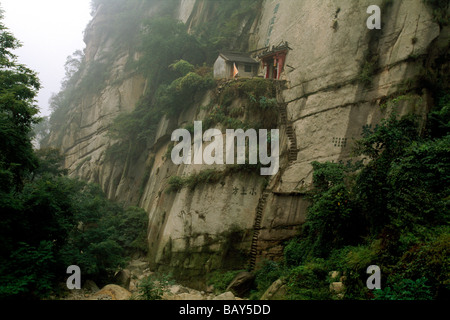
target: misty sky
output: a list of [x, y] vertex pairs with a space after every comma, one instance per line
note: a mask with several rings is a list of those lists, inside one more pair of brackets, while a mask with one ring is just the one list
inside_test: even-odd
[[27, 66], [38, 73], [43, 87], [40, 91], [38, 98], [38, 103], [41, 110], [41, 116], [49, 115], [48, 102], [52, 94], [59, 91], [61, 82], [65, 75], [64, 65], [67, 57], [75, 51], [84, 49], [83, 32], [90, 19], [90, 0], [0, 0], [0, 6], [4, 12], [4, 24], [24, 46], [14, 52], [19, 56], [18, 62]]

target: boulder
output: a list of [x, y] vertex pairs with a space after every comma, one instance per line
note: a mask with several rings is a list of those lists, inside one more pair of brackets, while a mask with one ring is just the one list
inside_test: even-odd
[[128, 290], [131, 292], [136, 292], [138, 289], [138, 281], [133, 279], [132, 280], [131, 278], [130, 283]]
[[113, 280], [114, 282], [114, 284], [116, 284], [120, 286], [129, 290], [130, 286], [131, 277], [131, 273], [129, 270], [125, 269], [123, 270], [121, 270], [116, 273]]
[[236, 275], [236, 276], [232, 281], [226, 290], [226, 291], [230, 291], [234, 293], [236, 296], [240, 297], [244, 297], [251, 289], [254, 285], [255, 276], [252, 273], [248, 272], [242, 272]]
[[268, 288], [261, 298], [261, 300], [280, 300], [284, 299], [287, 293], [287, 291], [286, 286], [282, 280], [278, 279]]
[[148, 262], [147, 262], [143, 260], [133, 260], [128, 264], [127, 269], [129, 270], [134, 274], [143, 274], [147, 272], [148, 266]]
[[332, 279], [336, 279], [340, 276], [340, 272], [338, 271], [333, 271], [329, 273], [330, 278]]
[[170, 287], [168, 291], [172, 294], [174, 295], [179, 294], [185, 293], [189, 293], [189, 290], [184, 287], [183, 287], [180, 285], [174, 285]]
[[341, 299], [344, 297], [345, 291], [345, 287], [343, 283], [341, 282], [334, 282], [330, 284], [330, 292], [339, 299]]
[[212, 299], [214, 300], [235, 300], [235, 297], [233, 293], [229, 291], [227, 292], [226, 292], [220, 295], [215, 297], [215, 298]]
[[174, 295], [172, 294], [164, 294], [163, 297], [164, 300], [186, 300], [195, 301], [202, 300], [206, 300], [206, 297], [205, 297], [198, 292], [193, 292], [189, 293], [182, 293]]
[[99, 288], [94, 281], [90, 280], [86, 280], [83, 286], [83, 289], [86, 291], [93, 293], [98, 292], [100, 290]]
[[106, 286], [92, 296], [90, 300], [128, 300], [131, 298], [132, 294], [127, 290], [117, 285], [112, 284]]

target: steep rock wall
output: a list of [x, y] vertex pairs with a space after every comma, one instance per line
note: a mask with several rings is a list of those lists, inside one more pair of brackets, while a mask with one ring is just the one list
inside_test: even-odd
[[[401, 95], [409, 97], [396, 106], [400, 114], [409, 111], [425, 114], [430, 99], [427, 91], [419, 92], [414, 81], [404, 81], [418, 77], [423, 58], [439, 36], [444, 34], [422, 1], [330, 1], [265, 0], [258, 19], [250, 28], [249, 50], [254, 50], [287, 41], [292, 50], [288, 53], [285, 70], [277, 92], [280, 111], [278, 122], [281, 134], [281, 171], [266, 184], [264, 178], [240, 173], [229, 176], [221, 183], [201, 185], [192, 191], [185, 188], [176, 193], [166, 193], [170, 176], [185, 176], [211, 167], [202, 165], [176, 166], [165, 156], [170, 144], [170, 134], [175, 129], [208, 116], [203, 107], [210, 105], [213, 93], [209, 92], [198, 100], [194, 107], [186, 110], [175, 119], [162, 119], [155, 144], [124, 165], [124, 161], [110, 162], [105, 157], [105, 151], [111, 141], [106, 135], [107, 128], [117, 114], [131, 110], [146, 90], [146, 81], [139, 76], [126, 74], [123, 68], [128, 52], [123, 52], [116, 60], [117, 79], [110, 79], [105, 89], [98, 95], [86, 98], [70, 115], [69, 128], [61, 146], [66, 154], [66, 165], [73, 175], [100, 184], [110, 198], [139, 205], [149, 213], [149, 259], [154, 268], [171, 271], [192, 285], [202, 287], [205, 273], [214, 269], [247, 267], [252, 258], [258, 262], [265, 258], [275, 259], [280, 256], [283, 241], [295, 235], [299, 227], [305, 220], [308, 203], [304, 196], [312, 181], [312, 161], [333, 161], [346, 160], [350, 156], [352, 141], [359, 138], [364, 125], [374, 125], [391, 110], [381, 108], [389, 99]], [[192, 27], [205, 19], [207, 3], [203, 0], [182, 0], [175, 16]], [[88, 28], [86, 56], [94, 60], [100, 50], [108, 50], [108, 40], [95, 33], [95, 25], [105, 19], [99, 11]], [[381, 5], [383, 15], [382, 30], [368, 30], [366, 26], [367, 7], [373, 4]], [[374, 64], [368, 79], [363, 77], [369, 62]], [[237, 106], [246, 107], [242, 101], [234, 101]], [[259, 226], [255, 232], [256, 219]]]

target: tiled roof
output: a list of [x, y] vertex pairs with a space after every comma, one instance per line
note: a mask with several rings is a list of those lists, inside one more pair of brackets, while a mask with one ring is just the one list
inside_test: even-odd
[[231, 53], [225, 52], [227, 53], [220, 53], [220, 54], [226, 61], [235, 62], [245, 63], [252, 64], [258, 64], [260, 63], [256, 60], [250, 57], [250, 55], [246, 53]]

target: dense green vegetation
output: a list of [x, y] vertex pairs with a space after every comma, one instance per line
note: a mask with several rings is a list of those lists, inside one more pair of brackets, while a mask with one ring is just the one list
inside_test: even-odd
[[[117, 54], [128, 53], [125, 77], [139, 72], [147, 81], [147, 91], [131, 113], [119, 115], [111, 128], [110, 135], [118, 142], [112, 145], [108, 151], [108, 156], [129, 161], [140, 154], [139, 150], [144, 150], [154, 142], [157, 125], [164, 115], [172, 116], [190, 107], [195, 100], [196, 92], [200, 94], [213, 86], [211, 66], [220, 50], [246, 50], [240, 45], [248, 43], [244, 40], [248, 35], [245, 31], [241, 32], [241, 21], [247, 21], [245, 29], [251, 26], [256, 17], [257, 9], [261, 4], [262, 0], [230, 1], [219, 0], [207, 2], [205, 10], [211, 13], [206, 21], [189, 33], [186, 25], [172, 18], [173, 13], [179, 2], [173, 1], [145, 1], [139, 0], [115, 1], [93, 0], [91, 4], [93, 12], [98, 10], [109, 18], [97, 23], [95, 33], [112, 41], [114, 49], [98, 54], [95, 60], [88, 63], [82, 52], [78, 52], [68, 58], [66, 66], [67, 74], [61, 90], [51, 101], [53, 112], [49, 122], [53, 132], [57, 132], [60, 143], [67, 127], [69, 111], [94, 93], [99, 94], [109, 81]], [[159, 13], [151, 19], [147, 19], [146, 12], [153, 6]], [[71, 117], [74, 121], [80, 115], [75, 113]], [[124, 79], [114, 79], [119, 82]], [[93, 35], [88, 32], [88, 37]]]
[[0, 299], [17, 298], [37, 299], [47, 297], [58, 292], [58, 282], [65, 282], [67, 266], [77, 265], [81, 268], [83, 279], [90, 278], [102, 284], [110, 278], [118, 268], [123, 267], [130, 252], [146, 252], [146, 214], [142, 209], [125, 207], [108, 201], [98, 186], [67, 178], [65, 170], [60, 170], [63, 160], [58, 150], [46, 149], [34, 151], [32, 145], [32, 129], [40, 120], [36, 115], [39, 111], [34, 104], [34, 100], [40, 87], [39, 81], [35, 73], [19, 63], [11, 51], [20, 45], [11, 33], [0, 22], [0, 188], [0, 239], [1, 243], [0, 256]]
[[138, 295], [135, 299], [142, 300], [162, 300], [164, 292], [167, 291], [168, 287], [174, 284], [173, 280], [171, 275], [167, 275], [155, 273], [142, 279], [137, 286], [138, 288]]
[[[363, 138], [358, 141], [355, 154], [365, 157], [367, 163], [314, 163], [314, 190], [310, 193], [311, 205], [308, 211], [308, 218], [297, 237], [286, 244], [282, 262], [266, 261], [257, 272], [257, 288], [252, 297], [257, 298], [278, 278], [283, 278], [287, 286], [287, 299], [328, 299], [337, 298], [329, 290], [330, 283], [341, 280], [331, 278], [330, 271], [339, 271], [345, 286], [345, 299], [384, 299], [391, 300], [448, 299], [450, 292], [450, 209], [450, 138], [449, 95], [446, 90], [438, 95], [438, 103], [429, 115], [425, 132], [420, 134], [417, 117], [411, 115], [399, 118], [394, 115], [384, 120], [375, 128], [365, 127]], [[366, 268], [371, 265], [378, 265], [382, 271], [382, 290], [369, 291], [366, 287]]]
[[[419, 129], [418, 119], [413, 116], [387, 118], [376, 128], [365, 127], [363, 137], [357, 144], [355, 155], [364, 157], [366, 162], [332, 163], [314, 163], [314, 189], [309, 195], [311, 202], [307, 221], [296, 238], [286, 243], [282, 262], [265, 261], [256, 272], [256, 289], [250, 297], [257, 298], [279, 277], [285, 281], [288, 299], [332, 299], [338, 297], [329, 291], [329, 283], [342, 280], [345, 286], [345, 299], [448, 299], [450, 290], [449, 159], [450, 96], [447, 88], [437, 88], [435, 81], [428, 89], [434, 94], [436, 106], [428, 115], [425, 130]], [[63, 280], [65, 268], [72, 264], [80, 265], [84, 276], [103, 282], [123, 263], [128, 252], [145, 249], [145, 215], [141, 209], [124, 207], [106, 200], [98, 187], [67, 178], [59, 165], [61, 158], [56, 150], [32, 151], [29, 134], [38, 121], [36, 107], [32, 104], [40, 85], [35, 74], [15, 61], [9, 50], [18, 44], [2, 25], [0, 91], [0, 207], [1, 211], [0, 236], [3, 244], [0, 255], [0, 297], [45, 297], [53, 291], [55, 282]], [[149, 1], [135, 0], [92, 0], [95, 9], [102, 5], [108, 16], [97, 32], [112, 41], [114, 48], [88, 64], [82, 52], [77, 52], [66, 61], [66, 77], [61, 91], [51, 101], [53, 112], [48, 125], [62, 137], [67, 126], [69, 112], [90, 96], [99, 94], [108, 84], [117, 54], [128, 53], [125, 77], [140, 73], [147, 81], [148, 90], [131, 113], [118, 116], [111, 125], [109, 135], [117, 142], [108, 149], [108, 156], [126, 161], [127, 166], [154, 143], [158, 124], [164, 116], [174, 117], [195, 104], [205, 91], [215, 87], [210, 68], [220, 49], [246, 51], [248, 29], [256, 17], [261, 0], [209, 0], [206, 20], [188, 33], [187, 26], [172, 18], [171, 13], [176, 2], [160, 1], [158, 18], [147, 20], [145, 14]], [[203, 128], [221, 124], [229, 128], [271, 128], [276, 126], [277, 112], [274, 84], [261, 78], [227, 83], [210, 108]], [[185, 187], [193, 189], [200, 184], [217, 183], [233, 172], [260, 169], [252, 166], [233, 166], [224, 171], [206, 170], [188, 177], [170, 177], [168, 192], [175, 192]], [[375, 264], [381, 267], [383, 283], [380, 291], [369, 291], [365, 286], [367, 266]], [[441, 27], [448, 24], [448, 1], [426, 0]], [[161, 291], [150, 278], [141, 283], [141, 294], [148, 299], [160, 299]], [[377, 63], [376, 59], [364, 61], [359, 78], [363, 84], [369, 85]], [[224, 274], [214, 274], [209, 281], [223, 291], [236, 272], [232, 271]], [[231, 103], [237, 99], [244, 99], [247, 108], [234, 108]], [[339, 270], [339, 276], [333, 279], [329, 273]], [[70, 120], [76, 121], [80, 113], [73, 113]], [[247, 21], [240, 36], [241, 21]], [[248, 116], [258, 113], [257, 122]], [[394, 105], [402, 96], [390, 101]]]
[[446, 0], [423, 0], [431, 9], [434, 18], [436, 22], [437, 22], [442, 26], [448, 26], [450, 23], [449, 7], [450, 5], [448, 1]]

